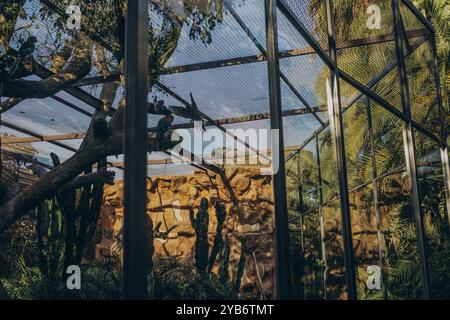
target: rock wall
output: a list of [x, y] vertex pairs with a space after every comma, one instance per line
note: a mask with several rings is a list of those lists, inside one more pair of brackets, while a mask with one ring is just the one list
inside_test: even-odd
[[[177, 258], [193, 264], [194, 255], [195, 233], [189, 218], [189, 210], [197, 212], [201, 198], [209, 199], [209, 238], [211, 247], [216, 228], [216, 220], [214, 207], [215, 201], [221, 201], [226, 207], [227, 215], [222, 234], [229, 237], [231, 245], [230, 266], [230, 276], [234, 277], [238, 261], [241, 254], [241, 238], [245, 236], [247, 241], [245, 269], [241, 284], [240, 298], [259, 298], [263, 295], [267, 298], [272, 297], [273, 291], [274, 265], [273, 261], [274, 213], [271, 176], [261, 176], [257, 168], [226, 169], [227, 184], [223, 182], [220, 176], [200, 171], [188, 176], [171, 176], [153, 177], [147, 184], [147, 195], [149, 200], [148, 213], [156, 227], [160, 222], [160, 233], [171, 229], [167, 239], [155, 238], [154, 242], [155, 250], [154, 259]], [[117, 181], [114, 186], [106, 186], [101, 214], [101, 224], [102, 240], [96, 247], [96, 256], [113, 256], [117, 249], [117, 240], [121, 238], [121, 231], [123, 223], [123, 181]], [[217, 265], [213, 271], [217, 272]]]

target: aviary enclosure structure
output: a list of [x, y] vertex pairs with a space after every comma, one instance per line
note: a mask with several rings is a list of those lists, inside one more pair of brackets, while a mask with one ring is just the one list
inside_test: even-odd
[[[446, 135], [448, 111], [442, 99], [434, 28], [409, 0], [238, 0], [130, 1], [120, 0], [64, 1], [42, 0], [0, 1], [1, 144], [0, 271], [0, 297], [20, 299], [112, 299], [123, 298], [182, 299], [415, 299], [450, 298], [449, 162]], [[191, 163], [176, 163], [171, 152], [182, 142], [166, 139], [176, 129], [206, 134], [212, 130], [235, 143], [231, 158], [244, 158], [234, 163], [206, 157]], [[279, 129], [265, 153], [280, 168], [272, 175], [261, 174], [260, 166], [238, 151], [243, 146], [250, 150], [247, 136], [228, 129]], [[73, 266], [81, 268], [80, 288], [68, 286]], [[175, 120], [162, 136], [159, 132], [160, 119], [171, 113]], [[193, 138], [195, 157], [202, 153], [205, 141]]]

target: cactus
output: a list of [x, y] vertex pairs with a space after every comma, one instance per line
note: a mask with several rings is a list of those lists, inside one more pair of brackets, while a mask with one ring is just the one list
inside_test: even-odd
[[[95, 233], [99, 217], [100, 210], [102, 205], [104, 189], [104, 184], [97, 184], [93, 186], [92, 195], [91, 194], [92, 200], [90, 210], [89, 218], [90, 218], [88, 227], [87, 236], [87, 241], [91, 241]], [[107, 159], [103, 157], [98, 163], [97, 170], [102, 171], [107, 171]]]
[[246, 253], [245, 255], [246, 247], [246, 239], [245, 237], [241, 239], [241, 253], [235, 278], [234, 282], [233, 293], [236, 297], [236, 299], [240, 289], [242, 276], [243, 276], [243, 273], [245, 266]]
[[39, 259], [39, 268], [44, 275], [50, 279], [55, 279], [59, 264], [61, 260], [63, 251], [63, 213], [55, 197], [46, 201], [36, 208], [36, 230]]
[[230, 252], [230, 241], [228, 237], [226, 237], [225, 245], [222, 250], [221, 253], [221, 263], [219, 266], [219, 281], [225, 286], [227, 285], [228, 281], [229, 260]]
[[[103, 192], [104, 184], [100, 183], [92, 186], [90, 185], [83, 188], [80, 199], [79, 198], [76, 216], [79, 217], [79, 226], [78, 233], [76, 237], [76, 251], [74, 259], [74, 263], [78, 265], [80, 264], [84, 254], [84, 250], [87, 242], [91, 241], [96, 231], [101, 206], [103, 197]], [[107, 167], [107, 162], [105, 157], [99, 161], [97, 166], [99, 171], [104, 171]], [[87, 174], [92, 172], [92, 168], [88, 168], [85, 172]]]
[[44, 237], [43, 230], [45, 225], [43, 221], [43, 205], [39, 205], [35, 210], [36, 214], [36, 232], [37, 244], [39, 260], [39, 268], [42, 274], [47, 274], [48, 272], [48, 264], [47, 259], [45, 253]]
[[241, 280], [244, 272], [246, 255], [246, 239], [245, 237], [241, 239], [241, 253], [238, 264], [236, 272], [234, 279], [229, 279], [229, 264], [231, 247], [229, 238], [226, 237], [225, 245], [220, 254], [219, 276], [219, 280], [221, 284], [229, 288], [228, 291], [233, 297], [237, 297], [241, 284]]
[[222, 232], [223, 227], [226, 217], [225, 207], [218, 201], [215, 204], [217, 223], [216, 231], [213, 246], [208, 260], [209, 243], [208, 242], [208, 226], [209, 222], [208, 207], [208, 199], [202, 198], [199, 210], [195, 218], [193, 210], [190, 210], [190, 220], [196, 234], [195, 253], [195, 265], [198, 271], [203, 274], [206, 273], [211, 275], [214, 264], [218, 254], [220, 255], [219, 272], [219, 281], [223, 286], [228, 288], [227, 290], [232, 296], [236, 297], [240, 288], [242, 278], [245, 265], [246, 237], [242, 238], [241, 243], [241, 255], [238, 264], [236, 274], [234, 279], [229, 280], [229, 266], [231, 246], [229, 237], [227, 235], [224, 243]]
[[[74, 264], [73, 258], [74, 256], [74, 243], [76, 236], [76, 224], [75, 226], [76, 218], [75, 212], [76, 198], [76, 190], [66, 190], [56, 194], [56, 199], [61, 209], [64, 220], [65, 227], [63, 232], [65, 232], [64, 255], [64, 271], [70, 265]], [[53, 167], [57, 167], [60, 163], [60, 159], [55, 153], [51, 153], [50, 155], [53, 163]], [[63, 272], [63, 276], [67, 273]]]
[[194, 216], [193, 211], [190, 211], [190, 217], [191, 223], [194, 229], [196, 234], [195, 251], [195, 265], [198, 271], [202, 273], [206, 273], [206, 269], [208, 265], [208, 253], [209, 249], [208, 236], [209, 216], [208, 211], [208, 201], [206, 198], [202, 198], [196, 219]]
[[222, 231], [226, 216], [225, 206], [220, 203], [220, 201], [217, 201], [215, 205], [215, 210], [217, 221], [217, 225], [216, 232], [213, 244], [210, 255], [207, 269], [208, 273], [211, 273], [216, 259], [217, 255], [222, 247], [223, 243]]
[[150, 275], [152, 268], [153, 270], [153, 262], [152, 258], [154, 253], [154, 239], [153, 222], [150, 216], [146, 214], [146, 222], [148, 233], [147, 233], [148, 261], [149, 273]]
[[[103, 183], [94, 186], [90, 185], [83, 187], [80, 193], [74, 190], [65, 190], [58, 193], [54, 198], [44, 201], [41, 205], [36, 208], [36, 215], [37, 219], [36, 228], [37, 242], [39, 255], [40, 267], [43, 274], [52, 279], [54, 278], [62, 260], [64, 260], [64, 268], [62, 271], [63, 279], [66, 275], [65, 270], [67, 266], [75, 264], [80, 265], [83, 256], [85, 245], [92, 239], [96, 229], [103, 196]], [[106, 159], [101, 159], [98, 164], [98, 170], [106, 170]], [[58, 156], [52, 153], [51, 156], [54, 167], [58, 166], [60, 163]], [[92, 168], [85, 169], [85, 173], [92, 173]]]

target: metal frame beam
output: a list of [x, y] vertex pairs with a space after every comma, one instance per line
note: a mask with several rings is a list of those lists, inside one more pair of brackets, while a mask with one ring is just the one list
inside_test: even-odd
[[[278, 143], [278, 154], [272, 153], [272, 164], [278, 162], [279, 165], [278, 172], [274, 173], [272, 180], [274, 193], [275, 223], [275, 286], [276, 298], [281, 299], [288, 299], [292, 292], [292, 285], [289, 248], [289, 234], [286, 189], [285, 163], [282, 112], [281, 90], [280, 81], [281, 83], [278, 55], [277, 11], [277, 0], [265, 0], [266, 37], [270, 101], [271, 121], [271, 130], [278, 130], [278, 141], [272, 141], [272, 143]], [[276, 148], [271, 149], [276, 151]]]
[[[19, 132], [26, 134], [42, 141], [44, 138], [44, 136], [36, 133], [28, 129], [19, 126], [9, 122], [2, 119], [1, 121], [1, 125]], [[47, 142], [57, 146], [65, 149], [72, 152], [77, 152], [78, 150], [69, 146], [60, 143], [56, 141], [51, 141]]]
[[347, 285], [347, 298], [353, 300], [357, 300], [357, 292], [353, 244], [353, 240], [350, 207], [348, 181], [347, 180], [347, 169], [345, 151], [345, 143], [343, 122], [342, 115], [342, 105], [340, 95], [340, 90], [339, 71], [337, 67], [337, 58], [336, 43], [334, 33], [334, 17], [331, 0], [325, 0], [326, 8], [328, 32], [328, 41], [330, 53], [330, 58], [333, 63], [334, 67], [330, 68], [330, 94], [332, 101], [331, 111], [334, 135], [336, 154], [336, 161], [339, 174], [338, 176], [340, 196], [344, 253], [345, 276]]
[[327, 261], [325, 239], [325, 235], [324, 216], [323, 207], [324, 203], [323, 194], [323, 187], [321, 169], [320, 151], [318, 134], [315, 134], [314, 137], [316, 145], [315, 151], [316, 155], [316, 160], [318, 179], [318, 183], [317, 187], [318, 193], [318, 201], [319, 205], [317, 211], [319, 215], [320, 230], [321, 240], [321, 254], [323, 265], [321, 266], [323, 275], [323, 297], [326, 301], [327, 295], [326, 285], [327, 281]]
[[122, 297], [126, 299], [135, 299], [142, 300], [148, 298], [147, 284], [150, 261], [149, 233], [146, 214], [147, 208], [147, 151], [148, 145], [147, 122], [147, 100], [148, 90], [147, 86], [148, 72], [148, 59], [147, 55], [148, 49], [148, 0], [127, 0], [126, 32], [125, 79], [126, 86], [125, 93], [127, 104], [125, 111], [124, 146], [125, 171], [124, 176], [124, 221], [123, 234], [124, 238], [123, 245], [123, 271], [122, 282], [123, 286]]
[[401, 0], [404, 5], [409, 8], [410, 11], [427, 27], [429, 31], [433, 34], [435, 33], [433, 25], [420, 13], [415, 5], [409, 0]]
[[66, 140], [82, 139], [87, 135], [84, 133], [68, 133], [70, 134], [54, 135], [43, 135], [35, 137], [34, 136], [30, 137], [12, 137], [0, 138], [1, 144], [2, 145], [21, 144], [25, 143], [46, 142], [52, 142]]
[[[267, 52], [264, 47], [256, 38], [248, 27], [235, 10], [225, 2], [227, 8], [231, 14], [238, 24], [257, 48], [261, 52], [264, 57], [267, 57]], [[301, 102], [308, 110], [310, 110], [313, 115], [319, 123], [323, 126], [325, 125], [322, 119], [314, 112], [309, 104], [295, 87], [290, 81], [286, 75], [280, 70], [279, 72], [281, 78], [292, 92]], [[277, 57], [279, 60], [279, 54], [277, 51]]]
[[[353, 85], [357, 90], [362, 92], [356, 94], [350, 101], [343, 112], [350, 107], [364, 96], [368, 96], [372, 97], [376, 96], [373, 92], [367, 90], [370, 90], [390, 72], [396, 68], [397, 68], [397, 60], [395, 59], [384, 69], [380, 73], [370, 80], [366, 86], [367, 88], [362, 87], [357, 81], [344, 73], [344, 77], [342, 70], [340, 74], [341, 78]], [[376, 101], [384, 100], [385, 105], [379, 104], [383, 107], [389, 111], [395, 114], [403, 119], [403, 114], [396, 109], [396, 108], [382, 98], [380, 97]], [[442, 144], [444, 142], [427, 129], [423, 127], [417, 123], [413, 124], [418, 127], [420, 131], [429, 137], [437, 142]], [[424, 36], [412, 44], [410, 50], [405, 54], [405, 58], [406, 57], [413, 53], [415, 49], [421, 46], [428, 38], [428, 36]], [[328, 127], [330, 121], [326, 121], [326, 127], [320, 128], [313, 133], [308, 139], [304, 141], [299, 150], [299, 151], [305, 147], [312, 140], [316, 134], [321, 132]], [[391, 107], [386, 108], [386, 105], [388, 105]], [[296, 154], [292, 154], [293, 157]]]
[[[220, 123], [217, 123], [212, 119], [204, 113], [199, 110], [198, 111], [203, 121], [204, 122], [213, 124], [220, 130], [234, 139], [236, 142], [241, 143], [247, 148], [253, 151], [258, 155], [259, 155], [259, 151], [250, 146], [247, 142], [243, 141], [238, 137], [229, 133]], [[183, 104], [187, 107], [190, 106], [189, 102], [188, 102], [169, 88], [160, 82], [159, 81], [155, 81], [155, 85], [156, 85], [162, 90]], [[226, 122], [229, 123], [231, 122]]]
[[[167, 75], [176, 74], [226, 67], [267, 61], [265, 54], [257, 54], [259, 55], [254, 55], [218, 60], [199, 63], [168, 67], [162, 70], [161, 75]], [[363, 46], [384, 43], [394, 41], [393, 34], [385, 35], [375, 36], [345, 41], [343, 46], [338, 46], [336, 50], [341, 50]], [[116, 81], [120, 81], [120, 74], [110, 74], [112, 75], [90, 77], [81, 79], [72, 85], [74, 87], [99, 84], [107, 82]], [[279, 59], [289, 58], [317, 53], [310, 47], [306, 48], [300, 48], [282, 51], [279, 52]], [[408, 38], [418, 37], [431, 34], [425, 29], [407, 31]]]
[[[317, 51], [317, 53], [326, 65], [331, 69], [337, 68], [339, 71], [339, 77], [353, 86], [361, 92], [361, 96], [366, 95], [386, 109], [406, 122], [407, 120], [403, 113], [399, 111], [384, 99], [372, 91], [370, 87], [361, 83], [345, 72], [337, 67], [330, 57], [310, 34], [306, 27], [303, 24], [287, 5], [285, 4], [283, 0], [278, 0], [278, 7], [281, 11], [291, 23], [299, 32], [313, 49]], [[425, 128], [420, 124], [412, 120], [413, 125], [420, 131], [443, 146], [446, 146], [446, 143], [432, 132]], [[425, 32], [420, 35], [425, 35], [428, 33]], [[414, 48], [411, 48], [410, 52], [412, 52]]]
[[373, 130], [373, 126], [372, 113], [370, 99], [366, 97], [366, 108], [368, 123], [368, 134], [370, 141], [370, 150], [372, 165], [372, 181], [373, 201], [376, 217], [376, 221], [378, 249], [379, 261], [381, 272], [381, 286], [383, 290], [383, 297], [385, 300], [389, 298], [388, 297], [387, 287], [385, 286], [386, 280], [382, 247], [381, 217], [381, 213], [379, 205], [379, 200], [378, 179], [377, 181], [378, 174], [378, 170], [376, 160], [376, 149]]
[[414, 128], [411, 119], [410, 98], [407, 74], [407, 70], [405, 61], [403, 43], [403, 37], [401, 24], [400, 3], [401, 0], [392, 0], [393, 19], [395, 36], [396, 52], [401, 83], [401, 94], [403, 113], [406, 117], [405, 125], [403, 129], [403, 137], [405, 152], [406, 167], [411, 183], [411, 203], [413, 211], [419, 258], [423, 290], [423, 296], [426, 300], [430, 298], [429, 283], [429, 275], [427, 261], [426, 243], [423, 220], [419, 193], [416, 158], [416, 150], [414, 132]]

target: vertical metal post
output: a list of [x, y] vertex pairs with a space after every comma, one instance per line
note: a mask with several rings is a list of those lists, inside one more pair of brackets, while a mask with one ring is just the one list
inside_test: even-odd
[[441, 149], [441, 160], [443, 168], [444, 184], [445, 191], [446, 197], [446, 201], [447, 217], [449, 225], [450, 227], [450, 170], [449, 151], [448, 147], [444, 147], [446, 148]]
[[341, 210], [343, 231], [345, 273], [346, 277], [348, 299], [353, 300], [357, 299], [357, 294], [356, 279], [354, 261], [354, 254], [352, 240], [351, 220], [349, 198], [345, 152], [344, 133], [341, 111], [341, 104], [339, 82], [339, 72], [337, 67], [337, 60], [336, 43], [334, 35], [334, 17], [331, 0], [325, 0], [326, 4], [328, 35], [330, 53], [330, 57], [335, 66], [331, 71], [331, 93], [333, 101], [332, 112], [334, 118], [329, 120], [334, 123], [334, 134], [336, 150], [336, 158], [339, 175], [339, 186], [341, 202]]
[[303, 197], [302, 178], [303, 176], [301, 162], [301, 150], [298, 151], [297, 167], [298, 185], [297, 184], [298, 190], [298, 205], [299, 221], [301, 228], [301, 251], [303, 255], [304, 253], [304, 243], [303, 226], [303, 222], [304, 202]]
[[284, 143], [283, 135], [281, 95], [278, 50], [277, 18], [276, 16], [277, 0], [265, 0], [266, 35], [267, 51], [268, 75], [270, 99], [271, 129], [279, 130], [279, 150], [278, 154], [273, 153], [272, 157], [278, 157], [279, 168], [278, 172], [274, 173], [273, 181], [275, 216], [275, 250], [276, 298], [281, 299], [289, 299], [292, 289], [289, 252], [289, 234], [286, 189], [285, 166]]
[[433, 32], [433, 36], [430, 38], [432, 46], [431, 51], [432, 49], [433, 65], [433, 70], [435, 78], [435, 84], [437, 96], [439, 113], [441, 125], [441, 138], [445, 143], [447, 138], [447, 129], [445, 126], [445, 115], [443, 104], [441, 88], [440, 80], [439, 65], [437, 54], [436, 42], [435, 38], [435, 34]]
[[[441, 88], [440, 79], [439, 66], [437, 54], [436, 41], [433, 32], [433, 37], [431, 37], [432, 48], [433, 62], [433, 67], [435, 79], [435, 83], [438, 101], [438, 105], [440, 117], [441, 127], [441, 138], [446, 144], [447, 138], [447, 131], [445, 123], [444, 108], [443, 104]], [[447, 144], [445, 146], [441, 146], [441, 160], [443, 168], [443, 173], [445, 181], [446, 205], [447, 212], [447, 216], [450, 226], [450, 175], [449, 156], [449, 152]]]
[[417, 170], [415, 155], [415, 151], [414, 132], [411, 120], [410, 98], [408, 84], [406, 65], [402, 40], [403, 36], [401, 32], [402, 26], [399, 4], [399, 0], [392, 0], [393, 19], [395, 36], [395, 41], [397, 60], [401, 83], [401, 95], [403, 112], [408, 120], [405, 125], [403, 132], [403, 136], [405, 152], [405, 156], [407, 171], [411, 181], [411, 205], [414, 213], [418, 250], [420, 261], [421, 274], [423, 285], [423, 295], [425, 299], [430, 299], [429, 288], [428, 268], [426, 258], [426, 246], [419, 194]]
[[321, 250], [323, 265], [323, 297], [326, 301], [327, 297], [327, 275], [328, 269], [326, 253], [325, 236], [324, 217], [323, 204], [324, 206], [323, 195], [323, 191], [321, 169], [320, 151], [319, 144], [319, 138], [316, 132], [315, 137], [317, 163], [318, 171], [317, 170], [318, 176], [318, 193], [319, 207], [318, 212], [320, 216], [320, 221], [321, 243]]
[[147, 244], [146, 211], [147, 203], [146, 190], [148, 137], [147, 132], [147, 110], [146, 106], [148, 93], [147, 83], [148, 73], [148, 59], [147, 55], [148, 45], [148, 0], [129, 0], [127, 1], [125, 66], [126, 94], [124, 152], [125, 160], [124, 189], [124, 226], [123, 230], [124, 242], [123, 283], [123, 299], [148, 299], [147, 282], [149, 251]]
[[297, 157], [298, 157], [297, 162], [297, 168], [298, 186], [297, 184], [298, 190], [298, 211], [300, 215], [302, 215], [304, 207], [303, 197], [302, 178], [301, 156], [301, 151], [299, 151]]
[[382, 246], [381, 219], [381, 212], [379, 206], [379, 202], [378, 179], [377, 181], [378, 174], [375, 151], [375, 142], [373, 128], [373, 122], [371, 108], [370, 98], [367, 97], [366, 100], [367, 116], [368, 120], [368, 131], [370, 142], [371, 155], [372, 165], [372, 177], [373, 199], [376, 216], [377, 232], [377, 239], [378, 247], [379, 261], [381, 272], [381, 286], [383, 290], [383, 299], [386, 300], [388, 299], [388, 294], [386, 284]]
[[[303, 216], [302, 218], [303, 210], [303, 201], [302, 178], [301, 155], [300, 150], [299, 150], [296, 156], [297, 158], [296, 162], [297, 166], [297, 178], [298, 200], [298, 204], [297, 211], [299, 215], [298, 221], [300, 228], [300, 249], [301, 261], [301, 266], [302, 270], [301, 275], [304, 275], [304, 265], [305, 267], [304, 260], [305, 262], [304, 255], [304, 245], [303, 222]], [[299, 299], [305, 300], [305, 288], [303, 284], [302, 278], [300, 278], [299, 285], [302, 287], [298, 290], [299, 294]], [[293, 254], [297, 254], [295, 250]], [[294, 292], [298, 292], [295, 289]]]

